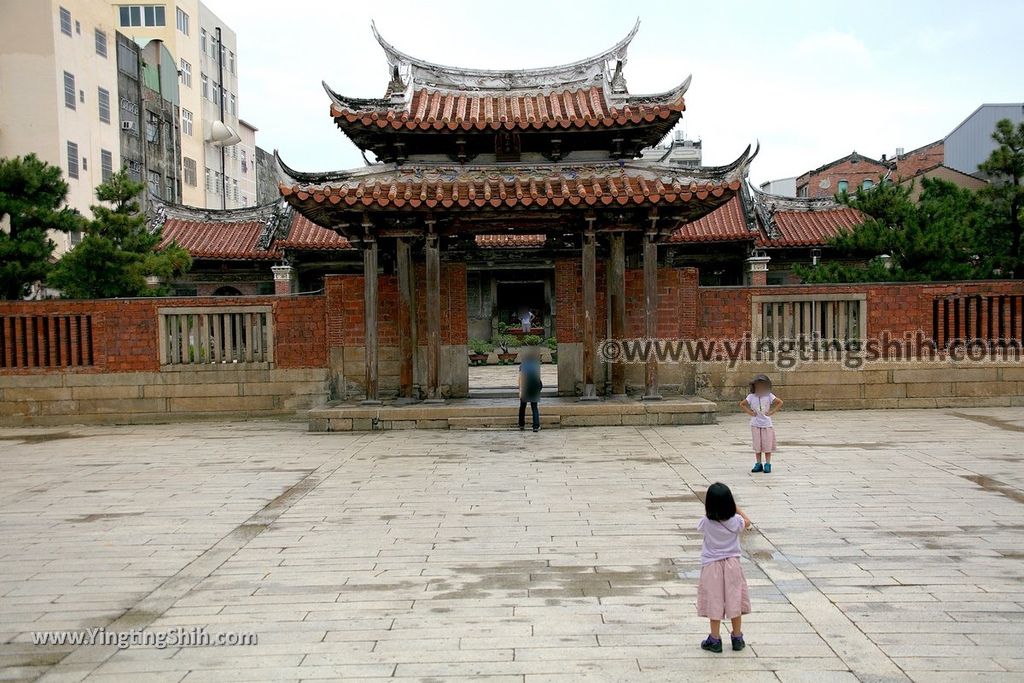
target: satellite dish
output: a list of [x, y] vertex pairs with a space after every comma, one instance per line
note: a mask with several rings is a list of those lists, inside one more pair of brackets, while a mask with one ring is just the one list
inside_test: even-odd
[[230, 127], [223, 122], [218, 120], [213, 122], [211, 126], [211, 132], [209, 140], [212, 144], [225, 147], [234, 145], [240, 142], [240, 136]]

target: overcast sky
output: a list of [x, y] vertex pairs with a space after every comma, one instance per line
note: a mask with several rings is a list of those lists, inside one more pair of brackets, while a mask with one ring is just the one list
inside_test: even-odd
[[1024, 2], [963, 1], [757, 2], [549, 2], [343, 2], [327, 0], [204, 0], [239, 36], [240, 114], [259, 129], [257, 144], [267, 149], [279, 149], [283, 159], [298, 170], [336, 170], [363, 165], [359, 152], [332, 123], [321, 79], [343, 94], [360, 97], [381, 97], [388, 81], [386, 60], [369, 29], [371, 17], [387, 40], [406, 53], [443, 64], [485, 68], [523, 68], [568, 63], [604, 50], [628, 32], [639, 11], [642, 26], [631, 46], [625, 73], [631, 93], [662, 92], [693, 75], [682, 126], [689, 137], [703, 140], [705, 164], [724, 164], [736, 158], [747, 144], [760, 139], [762, 150], [750, 173], [754, 182], [797, 175], [855, 150], [875, 158], [901, 147], [909, 150], [944, 136], [983, 102], [1024, 102], [1024, 56], [1019, 29], [1024, 25]]

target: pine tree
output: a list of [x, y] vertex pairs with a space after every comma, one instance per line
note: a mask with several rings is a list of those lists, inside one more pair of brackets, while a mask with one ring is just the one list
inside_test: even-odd
[[78, 212], [65, 206], [68, 189], [59, 167], [50, 165], [31, 154], [27, 156], [0, 160], [0, 219], [7, 218], [7, 230], [0, 229], [0, 299], [21, 299], [28, 293], [31, 285], [45, 279], [51, 267], [50, 261], [56, 245], [48, 236], [48, 231], [68, 232], [81, 229], [83, 220]]
[[982, 195], [991, 202], [992, 219], [991, 244], [1006, 254], [997, 264], [1003, 273], [1012, 277], [1024, 278], [1024, 254], [1022, 250], [1022, 225], [1024, 221], [1024, 150], [1024, 121], [1015, 126], [1008, 118], [998, 121], [992, 137], [999, 145], [985, 162], [979, 165], [979, 170], [991, 179], [991, 184], [982, 190]]
[[149, 288], [146, 279], [149, 275], [165, 279], [179, 275], [190, 268], [191, 260], [187, 252], [175, 244], [156, 252], [161, 240], [160, 231], [150, 232], [137, 200], [145, 186], [130, 179], [124, 170], [115, 174], [97, 188], [97, 198], [103, 203], [92, 206], [93, 219], [87, 224], [83, 240], [56, 265], [50, 277], [50, 285], [57, 288], [68, 298], [102, 298], [156, 295], [166, 293], [160, 288]]

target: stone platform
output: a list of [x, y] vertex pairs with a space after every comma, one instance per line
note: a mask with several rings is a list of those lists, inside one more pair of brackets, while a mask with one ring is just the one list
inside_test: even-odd
[[[315, 432], [370, 431], [400, 429], [514, 429], [518, 419], [518, 402], [513, 398], [449, 399], [443, 403], [425, 403], [403, 404], [388, 402], [378, 406], [364, 406], [357, 402], [336, 402], [308, 411], [309, 430]], [[542, 428], [582, 426], [713, 424], [716, 420], [716, 404], [710, 400], [689, 396], [674, 396], [658, 401], [642, 401], [631, 398], [582, 401], [577, 398], [542, 398], [540, 404]]]

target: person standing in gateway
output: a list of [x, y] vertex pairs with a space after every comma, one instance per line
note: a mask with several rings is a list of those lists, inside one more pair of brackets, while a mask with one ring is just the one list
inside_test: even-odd
[[520, 400], [518, 419], [519, 430], [525, 429], [525, 411], [527, 403], [532, 407], [532, 428], [534, 432], [538, 432], [540, 428], [540, 421], [538, 404], [543, 384], [541, 378], [540, 355], [536, 348], [528, 348], [523, 353], [523, 358], [520, 365], [518, 377], [519, 396]]

